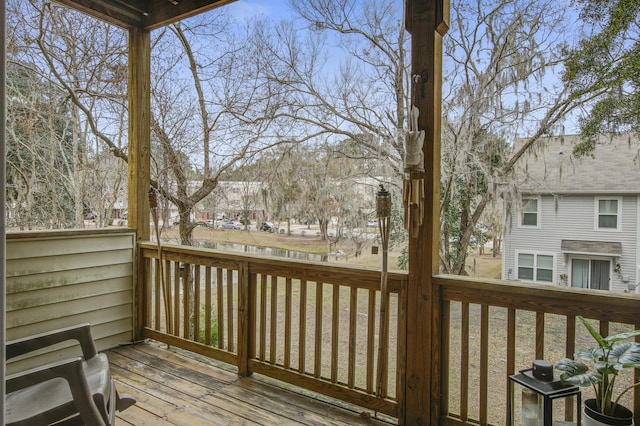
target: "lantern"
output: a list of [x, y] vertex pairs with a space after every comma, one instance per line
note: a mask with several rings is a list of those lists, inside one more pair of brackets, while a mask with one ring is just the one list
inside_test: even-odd
[[[562, 383], [558, 377], [554, 376], [552, 363], [542, 360], [535, 360], [531, 369], [521, 370], [519, 374], [509, 376], [509, 395], [508, 402], [509, 424], [514, 425], [520, 424], [524, 426], [581, 425], [581, 395], [579, 387]], [[518, 416], [515, 409], [516, 395], [521, 395], [521, 412]], [[558, 399], [565, 402], [565, 408], [560, 410], [554, 410], [553, 405]], [[570, 398], [576, 396], [575, 408]], [[520, 422], [515, 420], [521, 418]]]

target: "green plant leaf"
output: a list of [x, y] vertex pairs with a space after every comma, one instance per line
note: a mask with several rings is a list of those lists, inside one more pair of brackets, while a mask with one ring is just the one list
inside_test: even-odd
[[579, 350], [574, 353], [574, 358], [578, 358], [583, 360], [592, 361], [597, 361], [603, 359], [605, 355], [604, 349], [600, 347], [596, 347], [592, 348], [583, 350]]
[[640, 364], [640, 344], [633, 342], [627, 342], [615, 345], [610, 353], [610, 358], [614, 358], [618, 360], [616, 361], [621, 364]]
[[596, 329], [592, 327], [590, 323], [584, 318], [585, 317], [580, 316], [575, 317], [582, 322], [585, 327], [596, 341], [597, 341], [598, 345], [603, 348], [610, 348], [611, 345], [604, 339]]
[[557, 362], [555, 366], [556, 370], [563, 372], [560, 376], [562, 382], [578, 386], [585, 387], [593, 384], [594, 385], [601, 381], [602, 377], [599, 373], [591, 371], [587, 365], [581, 362], [566, 358]]
[[606, 338], [603, 339], [610, 343], [614, 343], [623, 340], [631, 338], [631, 337], [640, 336], [640, 330], [634, 330], [634, 331], [622, 333], [606, 337]]

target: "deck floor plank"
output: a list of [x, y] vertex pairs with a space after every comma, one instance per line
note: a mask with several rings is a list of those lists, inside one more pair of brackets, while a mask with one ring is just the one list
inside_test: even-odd
[[117, 425], [158, 425], [162, 426], [177, 425], [191, 426], [208, 425], [332, 425], [336, 426], [357, 425], [390, 425], [377, 419], [363, 417], [357, 412], [254, 378], [239, 378], [235, 372], [228, 368], [224, 369], [197, 359], [189, 354], [176, 352], [152, 343], [145, 343], [117, 348], [107, 352], [118, 391], [132, 394], [137, 400], [136, 405], [117, 415]]

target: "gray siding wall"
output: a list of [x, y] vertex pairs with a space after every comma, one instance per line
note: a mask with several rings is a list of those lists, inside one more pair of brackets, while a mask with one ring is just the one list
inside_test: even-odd
[[[639, 197], [635, 195], [619, 195], [622, 199], [622, 226], [620, 231], [603, 231], [595, 229], [595, 197], [600, 195], [560, 195], [556, 197], [549, 195], [540, 195], [540, 228], [527, 228], [518, 226], [519, 212], [512, 214], [512, 223], [507, 223], [504, 233], [502, 279], [514, 279], [517, 275], [517, 252], [540, 252], [546, 254], [554, 254], [554, 284], [561, 285], [560, 275], [565, 274], [569, 275], [569, 255], [561, 253], [561, 243], [562, 239], [575, 240], [617, 242], [622, 243], [622, 256], [616, 259], [604, 255], [602, 259], [612, 260], [613, 266], [618, 262], [621, 267], [621, 275], [611, 272], [611, 291], [625, 291], [629, 287], [622, 281], [621, 276], [629, 277], [631, 283], [638, 283], [638, 227], [640, 219], [638, 215]], [[606, 194], [606, 197], [617, 197], [613, 194]]]
[[[91, 323], [94, 340], [99, 351], [132, 341], [133, 337], [135, 234], [132, 230], [110, 230], [33, 232], [8, 233], [6, 255], [7, 286], [6, 305], [6, 331], [8, 340], [82, 323]], [[9, 372], [23, 369], [46, 362], [64, 358], [75, 352], [64, 348], [56, 352], [13, 362], [8, 367]]]

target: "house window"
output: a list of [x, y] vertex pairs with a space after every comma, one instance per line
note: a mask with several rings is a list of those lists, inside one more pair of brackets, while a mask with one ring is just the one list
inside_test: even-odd
[[521, 221], [520, 225], [528, 227], [538, 227], [539, 213], [539, 207], [540, 203], [538, 198], [526, 198], [522, 200], [522, 210]]
[[621, 199], [617, 198], [596, 198], [596, 229], [605, 230], [620, 230]]
[[610, 288], [611, 263], [607, 260], [589, 259], [583, 259], [575, 258], [571, 260], [571, 286], [578, 288], [585, 288], [609, 290]]
[[518, 279], [523, 280], [545, 282], [553, 283], [554, 269], [554, 258], [552, 255], [548, 255], [529, 253], [518, 253]]

